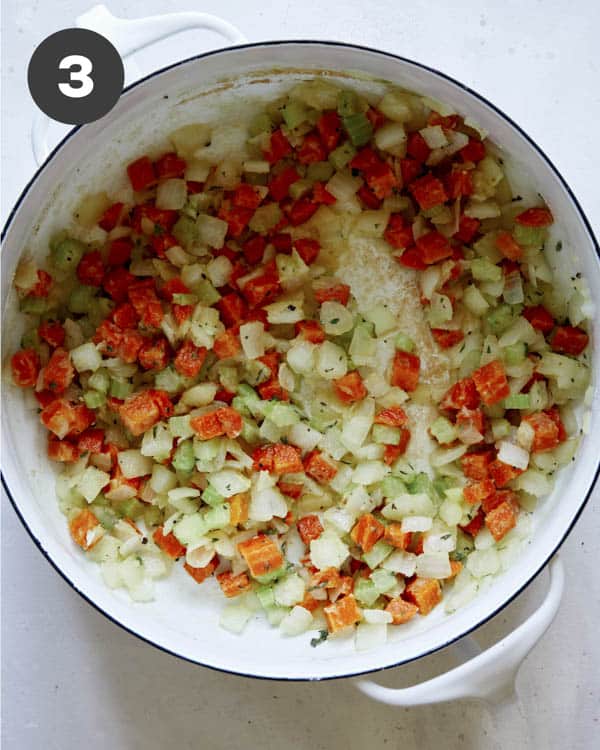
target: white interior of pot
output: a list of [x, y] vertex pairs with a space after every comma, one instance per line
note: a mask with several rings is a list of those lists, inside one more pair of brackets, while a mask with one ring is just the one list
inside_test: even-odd
[[[170, 131], [187, 122], [212, 121], [244, 112], [288, 89], [291, 83], [323, 70], [346, 85], [373, 92], [383, 91], [385, 80], [445, 102], [485, 127], [493, 141], [503, 149], [511, 182], [522, 196], [540, 191], [557, 216], [553, 240], [563, 240], [563, 253], [548, 255], [561, 280], [581, 270], [588, 280], [594, 300], [600, 296], [600, 271], [592, 240], [573, 201], [549, 165], [511, 125], [464, 88], [409, 63], [380, 54], [336, 46], [289, 44], [230, 51], [184, 64], [155, 77], [128, 92], [109, 116], [78, 131], [39, 175], [13, 219], [2, 251], [3, 332], [6, 358], [18, 345], [23, 326], [15, 312], [15, 296], [8, 289], [22, 249], [41, 259], [46, 255], [49, 237], [70, 222], [75, 207], [85, 193], [116, 189], [121, 185], [124, 164], [149, 149], [156, 151]], [[214, 579], [199, 586], [180, 569], [157, 587], [157, 600], [148, 604], [133, 604], [125, 593], [104, 588], [97, 565], [88, 563], [71, 541], [54, 495], [54, 472], [45, 455], [45, 435], [37, 420], [35, 405], [4, 375], [3, 472], [11, 493], [32, 534], [73, 585], [124, 626], [161, 646], [203, 664], [245, 674], [286, 678], [318, 678], [357, 673], [407, 661], [444, 645], [488, 618], [535, 574], [564, 537], [592, 483], [598, 460], [597, 446], [585, 438], [575, 465], [561, 472], [554, 491], [534, 512], [534, 535], [514, 567], [460, 611], [448, 617], [441, 608], [400, 628], [391, 628], [388, 644], [367, 653], [356, 653], [351, 639], [332, 639], [316, 648], [309, 647], [310, 633], [294, 638], [282, 637], [261, 618], [250, 623], [243, 636], [233, 636], [217, 626], [223, 599]], [[598, 409], [592, 409], [591, 431], [599, 429]], [[349, 71], [361, 71], [355, 78], [348, 78]], [[595, 368], [599, 366], [597, 349], [594, 353]]]

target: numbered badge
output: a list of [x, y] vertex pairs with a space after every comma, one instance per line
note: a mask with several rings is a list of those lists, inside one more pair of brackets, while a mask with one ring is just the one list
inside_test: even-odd
[[80, 124], [92, 122], [109, 112], [117, 101], [122, 91], [124, 78], [123, 63], [115, 47], [103, 36], [90, 30], [73, 28], [60, 31], [46, 38], [36, 49], [30, 61], [28, 71], [28, 83], [31, 95], [39, 108], [52, 119], [69, 124]]

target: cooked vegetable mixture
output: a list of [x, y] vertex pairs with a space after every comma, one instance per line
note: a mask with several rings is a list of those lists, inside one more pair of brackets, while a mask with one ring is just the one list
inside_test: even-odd
[[[302, 82], [246, 125], [189, 124], [173, 132], [169, 151], [140, 157], [125, 167], [130, 186], [111, 199], [104, 193], [85, 198], [73, 226], [53, 239], [46, 270], [23, 260], [14, 280], [29, 327], [11, 361], [14, 383], [34, 392], [48, 437], [48, 457], [64, 465], [56, 490], [74, 542], [97, 563], [108, 586], [127, 589], [136, 602], [153, 598], [153, 582], [180, 565], [201, 589], [218, 585], [229, 600], [220, 622], [236, 633], [260, 610], [287, 635], [321, 629], [312, 646], [356, 626], [356, 648], [370, 648], [385, 641], [387, 630], [428, 614], [445, 598], [447, 612], [464, 604], [514, 559], [536, 499], [551, 491], [555, 471], [574, 457], [580, 429], [570, 405], [584, 396], [589, 380], [585, 286], [576, 275], [567, 294], [554, 283], [547, 255], [563, 248], [549, 246], [547, 235], [554, 218], [546, 205], [529, 205], [513, 195], [498, 152], [472, 124], [417, 95], [392, 89], [375, 101], [322, 80]], [[407, 282], [387, 302], [358, 303], [358, 291], [342, 279], [353, 268], [354, 278], [377, 279], [378, 267], [354, 265], [343, 252], [352, 237], [382, 252]], [[411, 284], [424, 331], [400, 326], [397, 312]], [[236, 149], [222, 148], [234, 132]]]

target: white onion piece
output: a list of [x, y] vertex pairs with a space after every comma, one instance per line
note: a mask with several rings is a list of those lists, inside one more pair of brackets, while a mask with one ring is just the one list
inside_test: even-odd
[[519, 446], [504, 440], [498, 443], [498, 459], [504, 463], [519, 469], [526, 469], [529, 463], [529, 458], [530, 454], [525, 450]]

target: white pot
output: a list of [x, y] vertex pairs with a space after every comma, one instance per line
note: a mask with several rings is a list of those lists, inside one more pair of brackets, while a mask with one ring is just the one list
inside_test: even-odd
[[[46, 254], [49, 235], [66, 223], [82, 194], [110, 186], [127, 162], [157, 143], [179, 124], [217, 116], [223, 106], [244, 97], [272, 96], [311, 74], [326, 74], [347, 84], [378, 91], [387, 81], [446, 102], [481, 125], [541, 191], [557, 219], [555, 233], [566, 249], [559, 257], [563, 275], [581, 270], [591, 286], [593, 299], [600, 299], [600, 273], [598, 247], [579, 204], [551, 162], [518, 126], [486, 100], [445, 75], [417, 63], [374, 50], [328, 42], [278, 42], [227, 49], [200, 56], [169, 67], [128, 88], [112, 112], [99, 121], [73, 130], [44, 164], [26, 188], [8, 220], [2, 254], [3, 334], [6, 353], [17, 347], [21, 331], [10, 281], [24, 247], [41, 259]], [[467, 606], [448, 617], [440, 606], [431, 615], [394, 630], [387, 644], [373, 651], [356, 653], [352, 641], [332, 640], [312, 649], [309, 634], [287, 639], [258, 619], [238, 638], [217, 626], [223, 599], [214, 580], [199, 586], [181, 570], [159, 585], [155, 603], [133, 604], [124, 593], [107, 589], [100, 579], [98, 566], [89, 563], [71, 541], [54, 495], [54, 472], [46, 457], [44, 432], [23, 393], [4, 379], [3, 478], [14, 507], [42, 552], [71, 585], [109, 618], [154, 645], [199, 664], [243, 675], [287, 679], [318, 679], [354, 675], [406, 663], [457, 640], [501, 610], [539, 573], [566, 537], [589, 496], [598, 472], [598, 446], [586, 436], [573, 466], [561, 472], [554, 493], [535, 510], [533, 539], [516, 564]], [[130, 51], [176, 27], [189, 26], [190, 13], [185, 21], [155, 22], [124, 22], [109, 18], [101, 9], [91, 23]], [[549, 623], [560, 599], [561, 575], [557, 572], [551, 598], [528, 632], [529, 641], [514, 649], [520, 659]], [[596, 407], [591, 416], [591, 434], [600, 434], [600, 416]], [[594, 369], [600, 369], [598, 347], [594, 348]], [[374, 694], [374, 686], [363, 688]]]

